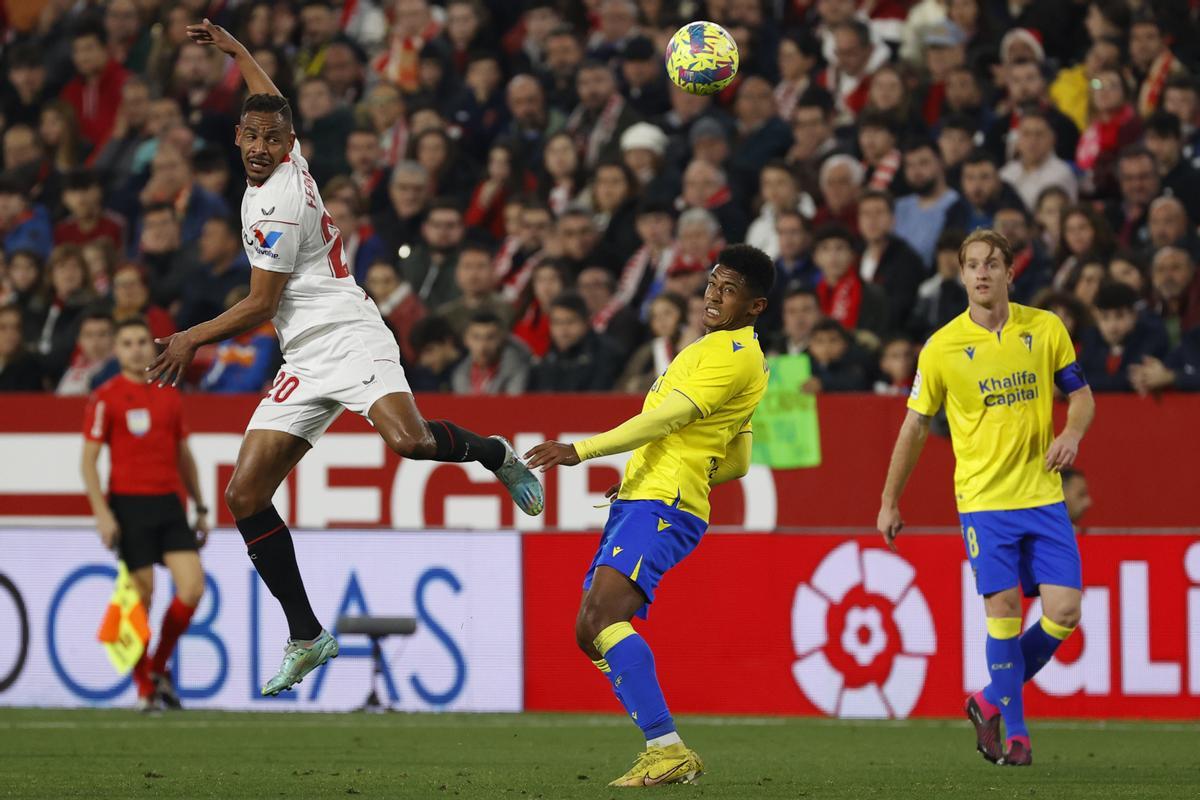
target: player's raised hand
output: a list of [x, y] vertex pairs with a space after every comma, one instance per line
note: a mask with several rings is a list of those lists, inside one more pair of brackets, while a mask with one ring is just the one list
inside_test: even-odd
[[572, 466], [579, 464], [580, 459], [573, 445], [565, 444], [555, 441], [549, 441], [533, 447], [525, 454], [526, 466], [531, 470], [539, 468], [544, 472], [557, 465]]
[[897, 506], [881, 506], [877, 519], [877, 527], [890, 550], [897, 552], [895, 541], [896, 537], [905, 526]]
[[242, 47], [238, 40], [221, 26], [212, 23], [206, 18], [200, 23], [187, 26], [186, 31], [189, 38], [194, 42], [201, 45], [211, 45], [230, 55], [236, 55]]
[[176, 386], [195, 356], [196, 347], [191, 341], [186, 330], [164, 338], [155, 339], [155, 344], [166, 345], [147, 370], [150, 382], [156, 382], [161, 386]]
[[1053, 442], [1047, 451], [1045, 462], [1047, 470], [1053, 472], [1059, 472], [1073, 465], [1078, 453], [1080, 442], [1079, 436], [1069, 431], [1064, 430]]

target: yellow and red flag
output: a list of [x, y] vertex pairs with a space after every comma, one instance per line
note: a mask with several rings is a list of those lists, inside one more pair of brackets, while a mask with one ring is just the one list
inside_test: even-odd
[[114, 589], [96, 637], [104, 646], [109, 659], [119, 674], [128, 674], [141, 657], [150, 639], [147, 611], [143, 605], [123, 560], [119, 565]]

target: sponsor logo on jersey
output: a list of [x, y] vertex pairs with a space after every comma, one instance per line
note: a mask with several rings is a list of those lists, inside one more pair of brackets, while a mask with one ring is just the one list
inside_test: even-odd
[[1035, 400], [1039, 395], [1036, 374], [1030, 371], [1016, 371], [1007, 376], [986, 378], [978, 381], [978, 387], [984, 398], [985, 407], [1012, 405], [1016, 403]]
[[280, 255], [273, 250], [275, 246], [283, 235], [282, 231], [263, 231], [258, 228], [251, 230], [251, 234], [244, 237], [245, 244], [256, 253], [278, 259]]

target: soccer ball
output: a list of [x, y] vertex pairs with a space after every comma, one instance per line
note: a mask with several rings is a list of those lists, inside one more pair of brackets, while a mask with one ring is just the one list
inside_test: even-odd
[[670, 79], [683, 90], [696, 95], [710, 95], [719, 92], [731, 83], [739, 67], [739, 55], [736, 43], [731, 35], [718, 24], [707, 21], [696, 21], [683, 26], [672, 37], [666, 49], [665, 64]]

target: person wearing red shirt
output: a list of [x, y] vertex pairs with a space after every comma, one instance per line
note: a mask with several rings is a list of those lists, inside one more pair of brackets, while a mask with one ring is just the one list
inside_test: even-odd
[[[164, 616], [158, 645], [152, 657], [148, 648], [133, 670], [140, 711], [153, 711], [161, 705], [179, 709], [180, 705], [167, 664], [179, 637], [187, 628], [204, 591], [204, 576], [197, 550], [204, 544], [210, 528], [200, 494], [196, 466], [186, 438], [179, 392], [173, 388], [159, 388], [146, 381], [146, 370], [156, 356], [149, 327], [139, 318], [119, 322], [115, 336], [115, 353], [122, 372], [92, 393], [85, 413], [82, 471], [88, 497], [103, 544], [115, 550], [128, 568], [145, 608], [150, 608], [154, 581], [153, 564], [162, 562], [170, 571], [176, 593]], [[111, 467], [107, 497], [101, 487], [97, 463], [103, 445], [109, 446]], [[180, 500], [181, 484], [196, 503], [194, 529]]]
[[71, 215], [54, 225], [54, 244], [72, 244], [83, 245], [93, 241], [106, 240], [111, 242], [115, 250], [122, 253], [125, 249], [126, 227], [124, 218], [114, 212], [105, 209], [103, 203], [103, 187], [99, 176], [94, 170], [79, 170], [66, 174], [63, 181], [62, 202]]
[[105, 43], [104, 28], [94, 25], [81, 25], [74, 33], [72, 39], [72, 60], [78, 74], [62, 90], [60, 97], [71, 105], [79, 121], [80, 132], [92, 145], [92, 156], [99, 154], [111, 135], [122, 100], [121, 89], [130, 73], [109, 55]]

